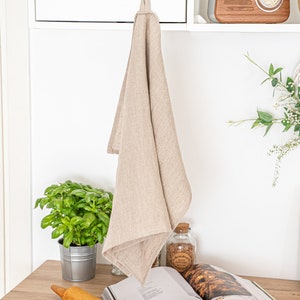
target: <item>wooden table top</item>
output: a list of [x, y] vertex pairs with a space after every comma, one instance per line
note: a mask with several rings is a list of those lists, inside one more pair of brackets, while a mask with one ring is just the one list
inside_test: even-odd
[[[126, 277], [124, 276], [116, 276], [111, 274], [111, 265], [98, 264], [96, 268], [96, 275], [94, 279], [88, 281], [76, 283], [63, 280], [61, 274], [61, 267], [59, 261], [47, 261], [43, 264], [5, 296], [1, 299], [6, 300], [28, 299], [43, 300], [47, 299], [51, 300], [55, 300], [59, 299], [49, 287], [53, 284], [67, 288], [73, 285], [79, 286], [94, 295], [99, 297], [106, 286], [116, 283]], [[278, 300], [300, 300], [300, 281], [286, 280], [256, 277], [242, 276], [256, 282]]]
[[111, 265], [97, 264], [96, 269], [96, 274], [93, 279], [83, 282], [73, 282], [67, 281], [62, 278], [60, 261], [49, 260], [44, 263], [23, 281], [5, 296], [1, 299], [11, 299], [15, 300], [20, 299], [27, 300], [25, 299], [38, 300], [57, 300], [60, 298], [49, 288], [53, 284], [67, 288], [73, 286], [78, 286], [84, 289], [90, 293], [100, 298], [100, 296], [104, 288], [125, 278], [125, 276], [116, 276], [111, 274]]

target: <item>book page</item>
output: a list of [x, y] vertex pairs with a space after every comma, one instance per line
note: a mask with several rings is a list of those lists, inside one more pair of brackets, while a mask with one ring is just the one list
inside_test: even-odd
[[104, 300], [116, 299], [117, 300], [128, 300], [132, 299], [137, 300], [187, 300], [202, 299], [176, 270], [168, 267], [157, 267], [150, 270], [146, 282], [144, 286], [141, 286], [139, 282], [135, 278], [131, 277], [109, 287], [109, 291], [113, 294], [109, 297], [109, 293], [103, 293]]
[[242, 278], [213, 265], [205, 264], [200, 264], [192, 266], [188, 271], [186, 271], [183, 275], [187, 281], [200, 296], [205, 300], [218, 300], [222, 299], [227, 300], [267, 300], [274, 299], [256, 285], [249, 280]]
[[234, 277], [237, 282], [251, 294], [250, 296], [242, 296], [244, 297], [238, 296], [230, 296], [224, 297], [224, 299], [229, 300], [240, 300], [245, 299], [245, 300], [249, 299], [254, 300], [268, 300], [273, 299], [256, 285], [254, 283], [247, 279], [242, 278], [231, 273], [227, 272], [220, 268], [216, 267], [213, 267], [216, 269], [222, 272], [224, 272]]

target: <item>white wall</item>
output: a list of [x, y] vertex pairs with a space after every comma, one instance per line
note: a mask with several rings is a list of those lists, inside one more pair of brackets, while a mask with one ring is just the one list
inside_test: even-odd
[[[267, 109], [271, 108], [272, 92], [270, 86], [260, 86], [264, 75], [242, 56], [248, 51], [256, 61], [267, 67], [271, 61], [278, 66], [285, 66], [285, 75], [291, 75], [299, 61], [300, 34], [265, 34], [162, 32], [162, 43], [166, 70], [182, 154], [193, 191], [193, 202], [186, 218], [192, 223], [192, 230], [198, 242], [199, 260], [218, 265], [240, 274], [300, 279], [299, 203], [300, 189], [298, 174], [300, 159], [299, 150], [290, 155], [282, 165], [280, 182], [276, 188], [271, 187], [275, 159], [266, 155], [268, 150], [274, 144], [283, 141], [279, 128], [273, 130], [264, 138], [262, 130], [249, 131], [250, 124], [237, 127], [228, 127], [227, 121], [255, 116], [256, 108]], [[31, 34], [32, 137], [32, 173], [33, 201], [42, 195], [44, 188], [50, 184], [69, 179], [77, 180], [113, 190], [117, 161], [116, 156], [106, 154], [106, 148], [113, 120], [130, 47], [131, 32], [124, 31], [32, 29]], [[50, 239], [50, 231], [40, 229], [39, 225], [43, 212], [36, 209], [33, 213], [33, 259], [35, 268], [46, 259], [59, 259], [57, 242]]]

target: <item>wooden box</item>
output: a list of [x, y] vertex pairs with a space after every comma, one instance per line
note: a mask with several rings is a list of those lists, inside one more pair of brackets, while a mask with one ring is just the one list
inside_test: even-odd
[[264, 6], [263, 3], [269, 3], [264, 0], [215, 0], [215, 17], [218, 22], [223, 23], [281, 23], [287, 20], [289, 16], [290, 12], [290, 1], [288, 0], [277, 1], [277, 6], [272, 7]]

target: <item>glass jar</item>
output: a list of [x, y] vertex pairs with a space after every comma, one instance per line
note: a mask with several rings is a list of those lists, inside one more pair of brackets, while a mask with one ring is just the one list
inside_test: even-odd
[[161, 266], [160, 265], [160, 259], [161, 255], [159, 252], [159, 254], [155, 259], [152, 265], [152, 268], [157, 267]]
[[168, 240], [166, 244], [166, 265], [172, 267], [181, 273], [185, 272], [188, 269], [195, 263], [196, 245], [194, 238], [190, 235], [189, 230], [189, 223], [179, 223], [175, 229], [174, 232]]
[[118, 276], [122, 276], [125, 275], [119, 268], [114, 265], [112, 265], [111, 273], [114, 275]]

